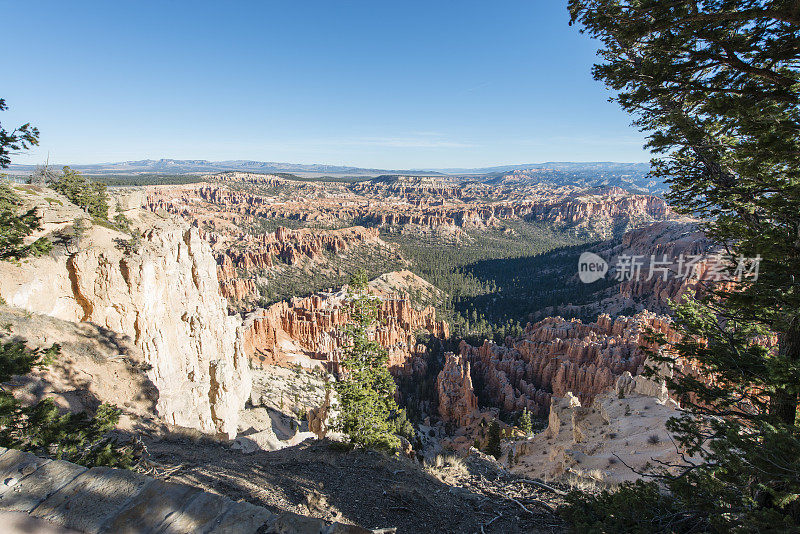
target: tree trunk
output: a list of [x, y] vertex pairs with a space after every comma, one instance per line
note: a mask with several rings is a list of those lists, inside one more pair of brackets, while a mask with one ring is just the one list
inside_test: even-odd
[[[798, 400], [797, 386], [790, 388], [784, 388], [776, 390], [770, 397], [769, 404], [769, 413], [782, 423], [789, 425], [794, 425], [797, 418]], [[794, 320], [787, 331], [779, 334], [778, 338], [779, 348], [779, 358], [786, 361], [791, 361], [795, 362], [800, 361], [800, 328], [797, 328], [798, 321]]]

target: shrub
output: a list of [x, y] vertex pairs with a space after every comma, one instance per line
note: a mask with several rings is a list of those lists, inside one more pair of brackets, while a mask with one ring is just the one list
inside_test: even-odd
[[663, 492], [656, 483], [640, 481], [625, 483], [615, 490], [606, 489], [594, 494], [578, 490], [570, 491], [565, 499], [567, 503], [559, 508], [559, 513], [571, 526], [573, 532], [581, 532], [614, 533], [619, 532], [648, 534], [656, 532], [702, 532], [707, 530], [707, 525], [696, 518], [686, 516], [682, 511], [682, 507], [669, 495]]
[[48, 239], [43, 237], [28, 245], [24, 245], [24, 238], [40, 228], [40, 219], [34, 208], [19, 214], [20, 199], [6, 183], [0, 182], [0, 260], [17, 260], [30, 255], [37, 256], [48, 253], [53, 246]]
[[523, 408], [523, 410], [517, 422], [517, 425], [521, 431], [523, 431], [526, 435], [530, 435], [533, 431], [531, 415], [527, 408]]
[[[109, 434], [119, 420], [120, 411], [116, 407], [102, 403], [93, 416], [83, 413], [62, 413], [51, 399], [45, 399], [31, 406], [24, 406], [9, 392], [0, 390], [0, 446], [19, 449], [43, 456], [48, 456], [73, 462], [89, 467], [101, 465], [120, 467], [130, 467], [133, 455], [127, 449], [118, 446]], [[0, 344], [0, 382], [5, 382], [15, 375], [26, 374], [34, 368], [49, 365], [61, 351], [57, 343], [46, 349], [28, 349], [22, 341], [8, 341]]]
[[108, 198], [105, 184], [93, 181], [67, 166], [62, 169], [62, 175], [55, 181], [50, 184], [51, 188], [67, 197], [72, 202], [81, 207], [92, 216], [104, 220], [108, 220]]
[[495, 420], [493, 420], [489, 427], [487, 442], [484, 452], [491, 455], [496, 459], [499, 459], [501, 452], [501, 429], [499, 423]]

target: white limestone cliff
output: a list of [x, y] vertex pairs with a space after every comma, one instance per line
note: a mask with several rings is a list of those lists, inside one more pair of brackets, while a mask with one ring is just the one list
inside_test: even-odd
[[[149, 366], [148, 375], [158, 390], [157, 413], [168, 423], [197, 429], [207, 433], [222, 433], [232, 437], [236, 435], [238, 415], [250, 393], [251, 383], [249, 366], [238, 341], [239, 318], [227, 315], [227, 301], [220, 296], [215, 262], [208, 244], [201, 239], [197, 231], [178, 219], [144, 212], [124, 202], [117, 202], [141, 235], [138, 245], [124, 247], [130, 236], [99, 224], [92, 224], [79, 240], [73, 239], [65, 246], [56, 246], [49, 255], [16, 263], [0, 262], [0, 296], [11, 306], [73, 322], [87, 321], [130, 337]], [[87, 217], [82, 211], [51, 191], [31, 188], [24, 197], [26, 201], [37, 206], [43, 217], [44, 233], [58, 231], [71, 233], [74, 220]]]

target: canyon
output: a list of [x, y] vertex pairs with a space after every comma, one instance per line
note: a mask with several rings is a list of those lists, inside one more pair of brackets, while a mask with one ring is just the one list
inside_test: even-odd
[[480, 241], [491, 235], [506, 242], [540, 228], [579, 240], [620, 237], [628, 230], [659, 221], [675, 219], [675, 215], [660, 196], [630, 193], [617, 187], [581, 188], [573, 186], [538, 184], [494, 184], [475, 181], [460, 182], [442, 177], [389, 176], [350, 183], [330, 181], [299, 181], [282, 176], [233, 172], [203, 177], [200, 183], [177, 186], [148, 186], [142, 206], [156, 213], [177, 215], [195, 228], [213, 248], [224, 295], [236, 310], [247, 311], [322, 290], [330, 291], [346, 284], [349, 273], [366, 264], [374, 276], [408, 268], [413, 260], [401, 252], [403, 241], [419, 239], [456, 247]]
[[[63, 344], [63, 364], [37, 372], [15, 386], [15, 396], [28, 402], [50, 396], [63, 410], [93, 410], [101, 401], [122, 405], [121, 431], [152, 433], [148, 446], [168, 456], [178, 453], [160, 437], [181, 432], [220, 440], [226, 453], [249, 457], [298, 450], [317, 439], [347, 439], [334, 430], [338, 401], [330, 389], [348, 346], [351, 294], [347, 281], [362, 266], [373, 268], [367, 292], [377, 303], [378, 316], [368, 335], [387, 350], [389, 370], [399, 385], [395, 397], [413, 415], [417, 436], [406, 452], [430, 459], [449, 451], [472, 457], [489, 442], [488, 428], [499, 423], [503, 437], [500, 465], [513, 474], [560, 480], [602, 471], [605, 482], [627, 480], [620, 466], [607, 461], [611, 450], [624, 451], [634, 464], [647, 455], [670, 460], [665, 439], [648, 446], [645, 433], [677, 411], [663, 387], [641, 378], [649, 350], [659, 350], [645, 338], [650, 330], [676, 339], [669, 322], [669, 300], [697, 292], [714, 271], [705, 259], [698, 262], [690, 278], [624, 280], [598, 289], [593, 303], [561, 307], [595, 313], [593, 321], [554, 315], [522, 321], [529, 323], [505, 338], [479, 340], [453, 333], [452, 287], [445, 278], [423, 279], [407, 244], [431, 247], [434, 262], [440, 245], [484, 247], [484, 236], [502, 236], [509, 244], [530, 234], [517, 234], [526, 225], [559, 235], [583, 236], [577, 248], [556, 249], [554, 258], [590, 249], [614, 265], [622, 256], [703, 255], [713, 248], [694, 220], [678, 218], [660, 197], [610, 187], [590, 189], [556, 185], [476, 182], [456, 183], [425, 177], [386, 177], [354, 182], [299, 181], [279, 176], [224, 172], [196, 184], [117, 189], [110, 196], [109, 221], [97, 220], [53, 191], [34, 185], [18, 187], [25, 204], [42, 215], [42, 227], [28, 239], [46, 236], [56, 245], [49, 254], [19, 262], [0, 262], [0, 317], [12, 334], [39, 346], [55, 342]], [[519, 432], [514, 420], [525, 409], [549, 428], [530, 437]], [[551, 283], [565, 287], [579, 283], [573, 262], [565, 275], [553, 269]], [[592, 442], [607, 439], [607, 448], [593, 449]], [[601, 428], [610, 425], [617, 439]]]
[[240, 173], [229, 173], [211, 183], [202, 183], [170, 188], [150, 188], [147, 204], [151, 210], [161, 209], [202, 222], [209, 221], [208, 214], [216, 211], [223, 212], [230, 221], [241, 222], [250, 216], [265, 219], [287, 219], [323, 225], [332, 225], [362, 221], [378, 227], [396, 225], [427, 228], [447, 233], [457, 233], [459, 229], [495, 226], [505, 220], [522, 219], [558, 224], [594, 235], [607, 237], [644, 223], [667, 219], [675, 216], [663, 199], [653, 195], [633, 194], [617, 187], [589, 189], [575, 187], [534, 185], [518, 187], [488, 185], [479, 183], [455, 184], [425, 178], [391, 177], [348, 185], [325, 182], [298, 182], [276, 176], [251, 175]]

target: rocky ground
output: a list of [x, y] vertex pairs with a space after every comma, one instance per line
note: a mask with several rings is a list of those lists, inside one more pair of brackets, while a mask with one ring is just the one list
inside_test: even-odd
[[274, 452], [258, 451], [245, 455], [214, 441], [165, 438], [147, 440], [146, 446], [151, 459], [161, 465], [159, 472], [162, 478], [192, 485], [274, 510], [286, 510], [324, 519], [357, 524], [369, 528], [396, 527], [398, 533], [438, 532], [471, 533], [561, 532], [564, 526], [553, 510], [561, 501], [562, 497], [499, 469], [497, 463], [478, 452], [463, 460], [449, 459], [426, 467], [412, 460], [359, 449], [349, 450], [331, 441], [310, 441]]

